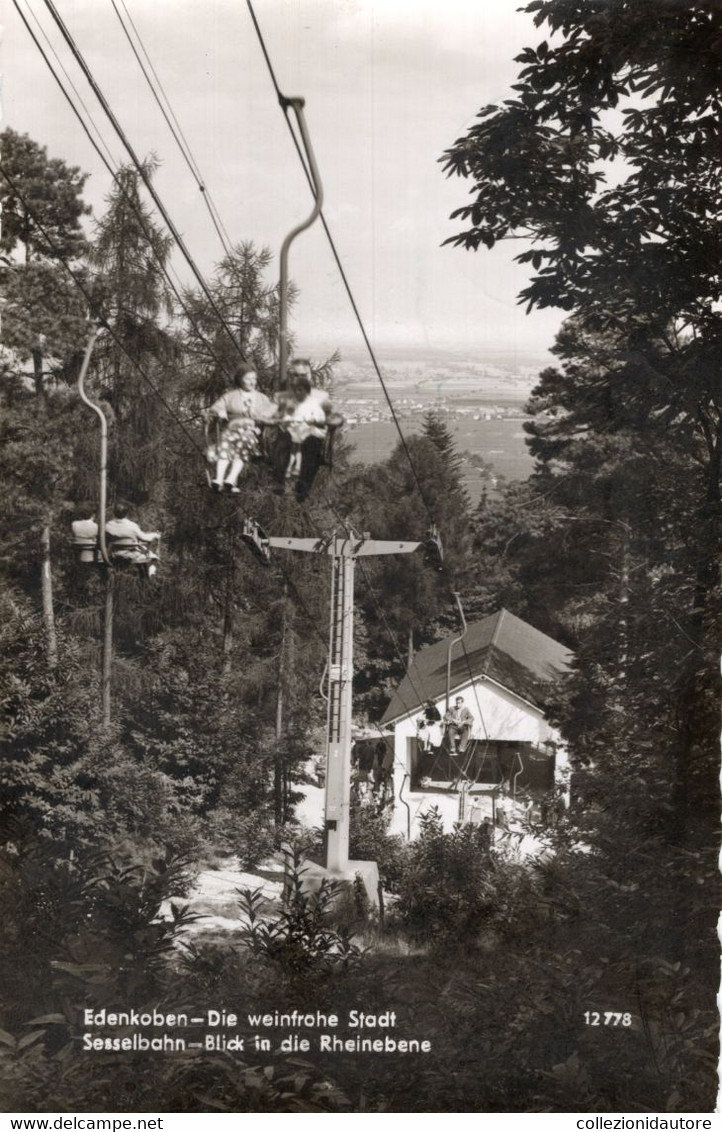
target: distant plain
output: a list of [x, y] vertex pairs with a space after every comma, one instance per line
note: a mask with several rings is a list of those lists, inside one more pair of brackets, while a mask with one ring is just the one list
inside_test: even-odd
[[[464, 480], [473, 504], [479, 501], [485, 484], [491, 493], [498, 489], [500, 479], [523, 480], [531, 473], [534, 464], [527, 448], [523, 424], [526, 417], [524, 409], [541, 369], [550, 362], [547, 356], [501, 355], [477, 360], [462, 354], [439, 354], [429, 357], [418, 351], [398, 350], [385, 353], [382, 374], [405, 437], [422, 431], [424, 413], [433, 409], [443, 417], [460, 453], [483, 458], [491, 470], [485, 474], [466, 459], [463, 466]], [[336, 399], [350, 420], [345, 435], [354, 448], [351, 459], [368, 465], [388, 459], [399, 439], [381, 385], [369, 361], [361, 356], [354, 358], [344, 357], [336, 372]]]

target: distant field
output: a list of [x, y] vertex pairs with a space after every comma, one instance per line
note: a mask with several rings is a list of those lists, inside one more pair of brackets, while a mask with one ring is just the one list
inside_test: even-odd
[[[401, 380], [391, 377], [385, 382], [390, 395], [395, 404], [404, 399], [416, 402], [423, 402], [431, 408], [442, 400], [451, 404], [464, 403], [484, 404], [505, 403], [520, 405], [527, 400], [535, 383], [531, 378], [517, 375], [505, 377], [494, 375], [481, 378], [455, 378], [432, 376]], [[344, 398], [364, 398], [379, 401], [379, 384], [371, 380], [345, 380], [336, 382], [336, 392]]]
[[[522, 419], [498, 419], [474, 421], [470, 418], [452, 418], [446, 422], [460, 452], [468, 451], [482, 456], [493, 468], [496, 474], [510, 480], [526, 479], [532, 470], [533, 463], [525, 444], [525, 436]], [[398, 440], [398, 434], [392, 422], [363, 423], [346, 430], [345, 437], [356, 447], [351, 459], [366, 464], [382, 461], [390, 455]], [[465, 471], [466, 484], [473, 502], [477, 502], [483, 489], [479, 471], [467, 464]], [[422, 423], [420, 419], [401, 419], [401, 426], [405, 436], [421, 431]]]

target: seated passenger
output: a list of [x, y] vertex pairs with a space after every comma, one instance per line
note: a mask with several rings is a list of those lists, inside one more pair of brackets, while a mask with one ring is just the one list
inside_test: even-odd
[[96, 550], [98, 543], [98, 527], [95, 514], [91, 514], [90, 518], [72, 521], [71, 526], [74, 544], [79, 553], [79, 562], [93, 564], [96, 560]]
[[447, 710], [443, 718], [447, 743], [451, 754], [462, 754], [467, 748], [474, 723], [474, 718], [470, 710], [466, 707], [462, 696], [456, 696], [454, 707]]
[[324, 445], [329, 427], [338, 427], [344, 420], [339, 414], [335, 414], [327, 392], [312, 385], [310, 361], [296, 358], [292, 361], [289, 368], [289, 386], [278, 395], [279, 423], [283, 423], [287, 436], [285, 443], [281, 440], [279, 449], [283, 467], [277, 466], [277, 474], [287, 483], [295, 479], [296, 497], [301, 501], [307, 497], [323, 460]]
[[233, 493], [239, 493], [238, 479], [243, 468], [259, 450], [260, 431], [259, 424], [272, 422], [276, 413], [276, 407], [268, 397], [257, 389], [257, 374], [251, 366], [242, 366], [236, 372], [232, 380], [233, 388], [224, 393], [206, 412], [208, 416], [226, 422], [219, 443], [207, 452], [207, 456], [217, 464], [212, 485], [219, 491], [226, 487]]
[[423, 713], [417, 720], [417, 734], [420, 747], [425, 751], [440, 747], [442, 742], [441, 714], [436, 707], [433, 700], [427, 700]]
[[373, 793], [382, 807], [393, 800], [393, 775], [394, 749], [390, 742], [380, 737], [376, 744], [373, 769]]
[[128, 517], [128, 506], [121, 503], [114, 507], [114, 517], [106, 523], [106, 535], [110, 542], [108, 548], [111, 558], [138, 565], [146, 576], [151, 577], [155, 574], [158, 555], [150, 550], [149, 544], [160, 538], [160, 532], [144, 532], [139, 525]]
[[355, 777], [357, 788], [357, 792], [361, 797], [369, 792], [374, 766], [376, 748], [373, 740], [366, 738], [355, 739], [352, 748], [352, 766], [355, 770]]

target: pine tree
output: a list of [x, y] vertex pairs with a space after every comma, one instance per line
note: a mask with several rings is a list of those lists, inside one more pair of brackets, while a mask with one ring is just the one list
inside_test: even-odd
[[35, 260], [56, 261], [61, 257], [68, 260], [77, 260], [85, 253], [87, 242], [80, 219], [91, 212], [81, 195], [87, 176], [58, 158], [48, 158], [47, 149], [34, 141], [26, 134], [21, 135], [7, 128], [0, 135], [3, 168], [12, 182], [0, 178], [0, 201], [3, 217], [0, 250], [7, 254], [14, 253], [20, 244], [25, 264]]
[[[100, 394], [106, 398], [113, 415], [109, 478], [114, 495], [135, 504], [162, 498], [164, 470], [169, 458], [167, 444], [173, 425], [160, 399], [172, 383], [178, 348], [169, 319], [172, 307], [165, 271], [173, 241], [156, 226], [141, 197], [139, 173], [127, 166], [119, 171], [108, 197], [106, 211], [95, 225], [95, 236], [89, 258], [93, 271], [94, 302], [113, 334], [100, 336], [93, 358], [93, 379]], [[145, 172], [150, 178], [154, 171], [153, 162], [146, 163]]]
[[[7, 129], [1, 134], [3, 167], [13, 185], [3, 178], [0, 188], [3, 222], [0, 246], [9, 255], [0, 269], [0, 289], [3, 300], [3, 343], [10, 352], [5, 371], [3, 396], [7, 413], [4, 419], [8, 481], [11, 486], [6, 514], [11, 530], [21, 526], [26, 535], [20, 540], [26, 569], [28, 560], [35, 564], [40, 577], [40, 593], [45, 629], [47, 662], [54, 668], [58, 661], [58, 646], [53, 595], [52, 544], [53, 528], [67, 495], [71, 463], [68, 453], [68, 404], [63, 381], [75, 374], [86, 336], [86, 304], [69, 275], [68, 268], [82, 276], [81, 258], [87, 247], [80, 221], [90, 210], [80, 195], [86, 178], [79, 170], [47, 155], [46, 150], [26, 136]], [[29, 394], [24, 368], [29, 362], [32, 367], [33, 397]], [[28, 460], [35, 465], [32, 477], [28, 477]], [[17, 537], [9, 542], [18, 549]]]

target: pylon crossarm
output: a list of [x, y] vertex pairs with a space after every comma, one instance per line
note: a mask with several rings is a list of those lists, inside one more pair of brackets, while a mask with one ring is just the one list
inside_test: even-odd
[[333, 540], [325, 538], [295, 538], [271, 537], [267, 540], [269, 546], [276, 549], [283, 549], [300, 552], [334, 554]]
[[364, 540], [354, 546], [352, 553], [354, 557], [392, 554], [411, 553], [417, 550], [422, 544], [419, 542], [406, 542], [368, 540]]
[[369, 540], [358, 537], [340, 538], [299, 538], [269, 537], [268, 544], [271, 548], [312, 553], [322, 553], [352, 558], [363, 556], [409, 553], [416, 551], [422, 544], [418, 542]]

